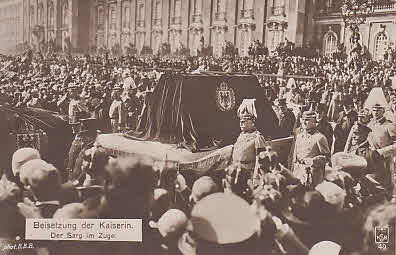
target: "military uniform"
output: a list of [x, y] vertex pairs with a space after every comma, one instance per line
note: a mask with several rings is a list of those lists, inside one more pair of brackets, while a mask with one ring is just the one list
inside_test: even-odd
[[[81, 119], [85, 117], [88, 117], [88, 109], [86, 105], [76, 96], [70, 100], [68, 112], [69, 120], [70, 123], [76, 123]], [[71, 84], [68, 88], [70, 92], [75, 92], [77, 88], [75, 85]]]
[[353, 153], [359, 155], [359, 152], [358, 152], [360, 148], [364, 147], [367, 140], [369, 134], [372, 130], [368, 127], [365, 125], [360, 123], [356, 123], [352, 128], [348, 137], [344, 150], [344, 152], [348, 152]]
[[232, 157], [234, 163], [244, 169], [251, 170], [255, 169], [257, 152], [265, 148], [265, 139], [258, 130], [251, 133], [241, 133], [238, 138], [234, 146]]
[[357, 120], [358, 114], [353, 110], [352, 110], [347, 113], [343, 111], [340, 115], [338, 122], [334, 130], [334, 135], [335, 139], [334, 144], [334, 152], [339, 152], [344, 150], [347, 139], [351, 129]]
[[261, 134], [254, 126], [254, 120], [258, 117], [255, 108], [255, 101], [252, 99], [244, 99], [242, 103], [238, 109], [238, 115], [242, 123], [250, 123], [250, 127], [243, 124], [243, 127], [241, 126], [242, 131], [233, 147], [232, 159], [233, 165], [237, 167], [240, 170], [245, 170], [248, 176], [248, 179], [253, 178], [253, 180], [258, 177], [257, 161], [257, 157], [260, 152], [264, 150], [265, 146], [265, 139]]
[[388, 120], [384, 117], [378, 120], [372, 120], [369, 124], [368, 122], [368, 127], [372, 129], [372, 131], [369, 136], [369, 142], [372, 148], [375, 149], [380, 149], [392, 144], [396, 139], [396, 124], [394, 124]]
[[[300, 133], [296, 136], [295, 145], [293, 155], [293, 173], [296, 178], [298, 178], [303, 185], [311, 186], [312, 184], [313, 187], [320, 183], [323, 178], [324, 169], [325, 163], [325, 159], [330, 156], [330, 149], [326, 137], [315, 128], [310, 130], [305, 130]], [[302, 119], [316, 119], [316, 114], [313, 112], [304, 112]], [[311, 167], [311, 172], [306, 170]], [[317, 156], [323, 156], [322, 158]], [[323, 161], [321, 163], [318, 161]]]
[[286, 108], [286, 99], [284, 98], [280, 98], [276, 103], [277, 107], [281, 107], [283, 108], [278, 111], [277, 110], [277, 115], [279, 122], [279, 137], [288, 137], [292, 135], [294, 127], [296, 120], [295, 116], [291, 109]]
[[[70, 175], [74, 169], [74, 168], [76, 164], [76, 161], [80, 153], [89, 145], [93, 143], [96, 139], [98, 132], [93, 128], [89, 129], [91, 130], [83, 130], [77, 133], [77, 134], [71, 145], [68, 156], [68, 161], [67, 168]], [[94, 119], [89, 118], [91, 119], [84, 119], [80, 120], [84, 123], [86, 121], [91, 121], [93, 124], [94, 120]]]

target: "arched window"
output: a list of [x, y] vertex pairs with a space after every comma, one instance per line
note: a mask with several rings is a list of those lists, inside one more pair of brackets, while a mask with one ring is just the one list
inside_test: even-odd
[[324, 36], [324, 54], [328, 56], [330, 56], [337, 51], [337, 45], [338, 43], [337, 36], [334, 32], [330, 31]]
[[375, 55], [376, 60], [383, 60], [384, 58], [385, 52], [387, 51], [388, 45], [388, 37], [385, 32], [379, 32], [375, 38], [375, 52], [374, 57]]

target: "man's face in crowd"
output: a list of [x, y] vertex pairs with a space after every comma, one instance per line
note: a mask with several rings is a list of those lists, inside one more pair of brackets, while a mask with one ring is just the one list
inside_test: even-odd
[[370, 119], [368, 115], [364, 116], [363, 115], [359, 115], [358, 118], [358, 123], [365, 125], [370, 121]]
[[316, 119], [312, 118], [303, 118], [302, 120], [301, 118], [302, 127], [304, 130], [308, 130], [312, 129], [316, 127]]
[[253, 130], [255, 127], [254, 121], [250, 119], [243, 118], [241, 119], [240, 120], [240, 127], [242, 132], [247, 132]]
[[316, 117], [317, 121], [321, 120], [321, 118], [322, 120], [325, 114], [323, 111], [317, 111], [316, 113]]
[[375, 119], [379, 119], [383, 117], [384, 113], [385, 110], [382, 108], [373, 108], [372, 111], [373, 116]]
[[281, 112], [286, 112], [287, 108], [287, 106], [285, 105], [281, 105], [280, 104], [279, 109]]

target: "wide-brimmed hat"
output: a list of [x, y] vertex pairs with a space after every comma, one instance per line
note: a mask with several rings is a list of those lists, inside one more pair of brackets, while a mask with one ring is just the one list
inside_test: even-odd
[[[192, 225], [194, 235], [201, 240], [216, 244], [228, 244], [239, 243], [249, 239], [257, 233], [259, 224], [258, 218], [251, 209], [248, 203], [240, 197], [230, 193], [216, 193], [208, 196], [199, 201], [194, 207], [192, 211], [190, 220]], [[221, 213], [219, 213], [219, 208], [221, 208]]]

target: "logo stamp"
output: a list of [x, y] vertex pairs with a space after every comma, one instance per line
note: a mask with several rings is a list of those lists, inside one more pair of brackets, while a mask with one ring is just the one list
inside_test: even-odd
[[228, 86], [226, 82], [223, 82], [217, 87], [216, 92], [216, 101], [217, 105], [220, 110], [225, 112], [230, 111], [235, 107], [235, 94], [233, 89]]
[[375, 227], [375, 243], [377, 244], [379, 249], [386, 249], [389, 242], [389, 227]]

